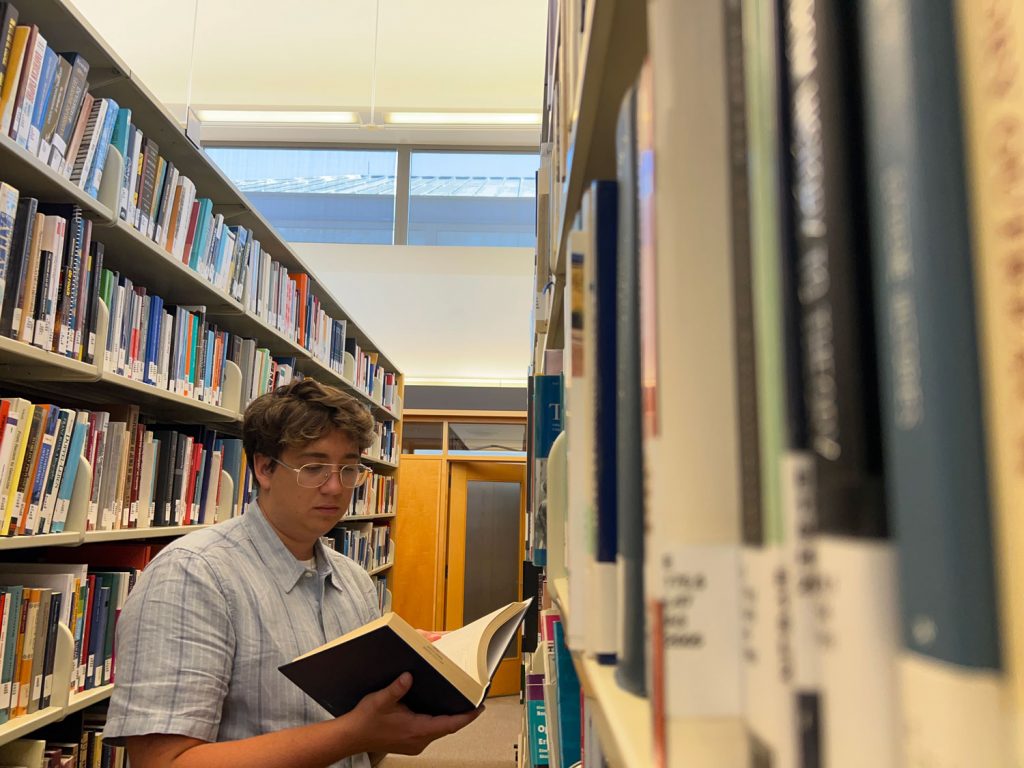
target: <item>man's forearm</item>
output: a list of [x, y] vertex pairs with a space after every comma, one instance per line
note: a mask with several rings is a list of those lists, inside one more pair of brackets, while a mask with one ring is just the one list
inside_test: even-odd
[[155, 735], [128, 739], [128, 753], [133, 768], [236, 768], [241, 765], [256, 768], [321, 768], [344, 758], [364, 752], [363, 741], [344, 717], [310, 725], [296, 727], [239, 740], [209, 743], [183, 737]]

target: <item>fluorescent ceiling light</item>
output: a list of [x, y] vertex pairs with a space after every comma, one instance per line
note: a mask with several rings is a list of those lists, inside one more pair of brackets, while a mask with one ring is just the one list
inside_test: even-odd
[[351, 124], [359, 122], [357, 113], [348, 111], [342, 112], [290, 110], [243, 110], [221, 109], [204, 109], [197, 112], [199, 119], [204, 122], [239, 123], [338, 124]]
[[393, 124], [418, 125], [538, 125], [542, 122], [540, 113], [502, 113], [480, 112], [389, 112], [386, 117], [386, 122]]

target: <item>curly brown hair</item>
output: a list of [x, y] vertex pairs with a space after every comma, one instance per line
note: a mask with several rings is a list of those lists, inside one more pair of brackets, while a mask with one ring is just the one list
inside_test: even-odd
[[243, 422], [243, 445], [250, 462], [257, 453], [277, 459], [283, 450], [317, 440], [332, 430], [339, 430], [353, 440], [362, 454], [374, 440], [374, 419], [366, 407], [355, 398], [341, 390], [308, 378], [278, 388], [253, 400], [245, 412]]

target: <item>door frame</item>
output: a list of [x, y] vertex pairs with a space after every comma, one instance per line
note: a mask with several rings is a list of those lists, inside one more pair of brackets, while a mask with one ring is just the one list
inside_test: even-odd
[[[447, 565], [440, 595], [445, 603], [442, 615], [443, 629], [454, 629], [463, 626], [465, 575], [466, 521], [468, 498], [467, 489], [474, 467], [484, 474], [483, 480], [499, 482], [517, 482], [520, 486], [520, 497], [516, 563], [521, 566], [525, 556], [526, 496], [526, 462], [522, 460], [508, 460], [509, 457], [492, 457], [485, 461], [477, 461], [477, 457], [454, 457], [449, 469], [449, 486], [444, 561]], [[515, 657], [502, 661], [492, 681], [493, 695], [510, 695], [519, 691], [519, 670], [521, 662], [521, 638], [518, 632], [515, 637]], [[522, 600], [523, 584], [522, 568], [518, 567], [516, 574], [516, 600]]]

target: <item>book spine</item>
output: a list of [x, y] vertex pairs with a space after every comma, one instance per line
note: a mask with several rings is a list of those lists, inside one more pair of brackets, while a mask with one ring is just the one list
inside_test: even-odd
[[968, 187], [973, 224], [973, 262], [982, 364], [981, 371], [997, 564], [1000, 630], [1011, 724], [1012, 765], [1024, 765], [1024, 612], [1019, 603], [1024, 577], [1019, 549], [1022, 533], [1019, 512], [1024, 506], [1024, 472], [1021, 467], [1019, 447], [1024, 439], [1024, 416], [1021, 360], [1024, 352], [1016, 308], [1024, 305], [1024, 285], [1018, 257], [1021, 239], [1019, 200], [1024, 192], [1019, 178], [1011, 170], [1021, 159], [1015, 139], [1024, 124], [1024, 58], [1024, 12], [1016, 3], [991, 3], [981, 13], [973, 3], [956, 2], [968, 159]]
[[899, 661], [905, 759], [915, 765], [941, 753], [947, 766], [1002, 765], [1005, 740], [999, 711], [1001, 668], [997, 623], [989, 499], [982, 418], [958, 77], [951, 1], [872, 0], [861, 5], [860, 26], [864, 71], [869, 192], [887, 492], [900, 544], [899, 568], [903, 649]]
[[72, 68], [66, 96], [64, 100], [54, 133], [49, 164], [55, 169], [60, 169], [68, 159], [67, 154], [69, 146], [87, 89], [87, 81], [89, 70], [89, 65], [85, 58], [73, 53]]

